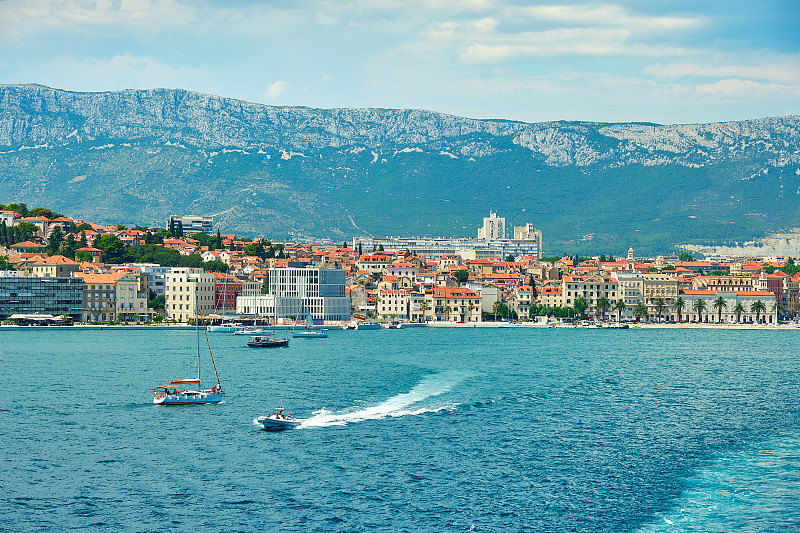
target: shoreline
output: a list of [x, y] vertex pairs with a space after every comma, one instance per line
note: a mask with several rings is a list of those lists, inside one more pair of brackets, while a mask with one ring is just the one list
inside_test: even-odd
[[[709, 329], [738, 330], [795, 330], [800, 331], [800, 327], [784, 324], [775, 325], [749, 324], [715, 324], [697, 323], [661, 324], [631, 323], [628, 329]], [[481, 322], [475, 323], [435, 322], [420, 324], [424, 327], [437, 328], [471, 328], [520, 329], [610, 329], [605, 327], [574, 325], [565, 324], [557, 326], [550, 326], [537, 323]], [[162, 330], [193, 330], [195, 326], [186, 324], [152, 325], [153, 324], [105, 325], [78, 324], [70, 326], [42, 326], [0, 325], [0, 330], [57, 329], [101, 330], [108, 329]], [[322, 327], [332, 330], [344, 329], [344, 325], [328, 324]], [[289, 328], [279, 326], [276, 330], [289, 330]], [[421, 325], [416, 325], [402, 329], [410, 329]]]

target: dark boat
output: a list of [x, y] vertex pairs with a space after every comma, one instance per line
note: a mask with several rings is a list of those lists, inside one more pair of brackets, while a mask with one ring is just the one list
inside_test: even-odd
[[256, 336], [246, 343], [249, 347], [260, 348], [264, 348], [287, 347], [289, 342], [288, 338], [286, 339], [274, 339], [269, 337], [263, 336]]

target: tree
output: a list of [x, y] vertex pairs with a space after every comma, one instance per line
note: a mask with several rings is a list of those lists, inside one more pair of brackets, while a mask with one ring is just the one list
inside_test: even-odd
[[459, 285], [464, 283], [468, 280], [469, 276], [469, 272], [466, 270], [461, 269], [463, 270], [458, 270], [454, 272], [453, 273], [454, 278], [455, 276], [457, 282]]
[[114, 264], [122, 262], [125, 251], [124, 243], [115, 235], [111, 234], [107, 234], [99, 237], [94, 241], [94, 247], [101, 250], [103, 253], [103, 258], [104, 262]]
[[14, 229], [19, 231], [19, 240], [16, 242], [21, 242], [29, 240], [35, 236], [38, 231], [38, 227], [36, 225], [29, 222], [21, 222], [15, 225]]
[[683, 262], [692, 262], [693, 260], [692, 256], [688, 253], [686, 252], [682, 252], [679, 256], [679, 260]]
[[499, 300], [495, 301], [493, 305], [494, 320], [496, 323], [498, 313], [500, 310], [501, 303]]
[[513, 255], [509, 254], [505, 259], [506, 262], [513, 262], [515, 261], [515, 257]]
[[663, 311], [668, 307], [667, 305], [663, 298], [658, 298], [654, 303], [654, 308], [656, 312], [659, 319], [660, 321]]
[[212, 261], [208, 261], [203, 263], [203, 269], [207, 272], [227, 272], [229, 266], [223, 262], [219, 260], [214, 260]]
[[696, 299], [692, 305], [692, 307], [698, 315], [698, 322], [702, 322], [702, 314], [707, 308], [706, 302], [702, 299]]
[[420, 308], [422, 312], [421, 321], [424, 321], [425, 316], [425, 312], [430, 308], [426, 300], [420, 303]]
[[648, 314], [648, 310], [646, 305], [641, 301], [634, 306], [633, 313], [636, 318], [638, 323], [642, 318], [647, 318]]
[[585, 312], [589, 306], [589, 302], [585, 296], [581, 296], [576, 298], [574, 302], [573, 307], [578, 315], [584, 316]]
[[0, 270], [12, 270], [13, 267], [9, 264], [7, 256], [0, 256]]
[[0, 246], [6, 246], [8, 245], [7, 240], [7, 226], [5, 220], [1, 220], [3, 221], [0, 221]]
[[743, 304], [739, 301], [734, 308], [733, 311], [736, 315], [737, 319], [737, 323], [741, 321], [741, 315], [745, 310]]
[[712, 307], [718, 311], [718, 323], [721, 323], [721, 318], [722, 310], [727, 308], [727, 301], [722, 296], [718, 296], [713, 302]]
[[446, 321], [449, 321], [449, 316], [452, 311], [452, 309], [449, 305], [444, 308], [444, 312], [446, 317]]
[[253, 241], [245, 246], [244, 251], [245, 255], [249, 256], [260, 257], [264, 254], [264, 249], [263, 245], [261, 241]]
[[766, 306], [763, 301], [759, 299], [751, 305], [751, 312], [756, 313], [756, 322], [759, 322], [759, 318], [761, 313], [766, 311]]
[[60, 226], [56, 225], [51, 232], [48, 238], [48, 243], [46, 247], [46, 253], [50, 256], [54, 255], [59, 254], [64, 238]]
[[602, 320], [605, 314], [611, 307], [611, 303], [607, 297], [601, 297], [597, 302], [596, 307], [600, 313]]
[[[27, 214], [22, 216], [38, 217], [40, 216], [52, 220], [56, 218], [64, 217], [64, 215], [59, 213], [54, 212], [49, 209], [38, 207], [40, 208], [35, 208], [27, 212]], [[26, 204], [20, 204], [24, 206]]]
[[776, 313], [779, 317], [780, 316], [784, 313], [784, 304], [776, 301], [773, 306], [772, 311]]
[[625, 300], [620, 299], [618, 300], [617, 300], [613, 307], [614, 310], [618, 312], [618, 322], [621, 322], [621, 313], [625, 310], [627, 306], [624, 301]]
[[681, 314], [683, 310], [687, 306], [686, 302], [683, 298], [679, 296], [673, 305], [676, 311], [677, 316], [677, 320], [680, 324], [681, 320]]

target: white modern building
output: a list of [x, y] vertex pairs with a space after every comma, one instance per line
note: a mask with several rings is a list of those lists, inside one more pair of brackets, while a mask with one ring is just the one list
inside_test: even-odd
[[241, 296], [237, 297], [236, 312], [240, 315], [261, 317], [283, 321], [292, 316], [298, 319], [302, 319], [310, 314], [316, 323], [335, 321], [348, 321], [350, 317], [350, 299], [345, 292], [345, 271], [340, 269], [273, 268], [268, 270], [265, 282], [266, 294], [250, 296]]

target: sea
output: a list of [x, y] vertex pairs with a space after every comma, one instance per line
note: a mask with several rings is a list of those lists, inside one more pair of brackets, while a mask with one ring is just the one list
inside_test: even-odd
[[[221, 405], [157, 406], [152, 403], [155, 386], [197, 374], [197, 339], [194, 330], [46, 328], [0, 329], [0, 531], [174, 532], [197, 531], [288, 531], [781, 532], [800, 531], [800, 331], [764, 330], [430, 328], [372, 331], [331, 331], [326, 339], [291, 339], [288, 348], [251, 349], [246, 337], [210, 332], [209, 342], [225, 396]], [[282, 406], [303, 424], [295, 430], [264, 432], [254, 419]], [[200, 335], [200, 369], [205, 386], [216, 383], [204, 336]]]

